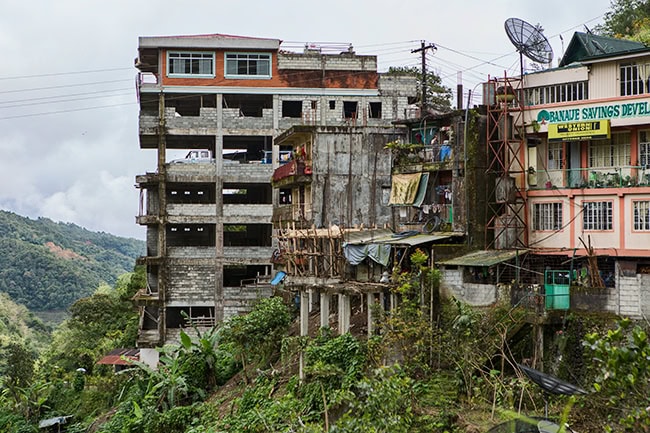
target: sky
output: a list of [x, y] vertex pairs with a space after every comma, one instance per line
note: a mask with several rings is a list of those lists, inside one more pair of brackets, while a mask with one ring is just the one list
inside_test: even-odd
[[138, 107], [136, 99], [134, 59], [137, 55], [138, 37], [216, 33], [281, 39], [284, 47], [298, 49], [306, 43], [330, 47], [352, 45], [358, 54], [377, 55], [380, 72], [391, 66], [421, 66], [420, 53], [411, 53], [424, 41], [437, 47], [427, 53], [427, 66], [443, 78], [443, 84], [455, 90], [460, 76], [464, 89], [464, 102], [470, 90], [473, 104], [480, 104], [480, 83], [490, 76], [519, 75], [519, 56], [504, 31], [504, 21], [513, 16], [541, 26], [556, 55], [552, 65], [556, 65], [574, 32], [597, 26], [610, 8], [610, 0], [537, 1], [523, 0], [401, 0], [332, 0], [319, 2], [284, 0], [182, 0], [113, 0], [109, 1], [89, 0], [0, 0], [0, 209], [32, 218], [44, 217], [115, 235], [145, 239], [145, 228], [135, 224], [139, 201], [134, 176], [155, 170], [155, 150], [140, 150], [138, 142]]

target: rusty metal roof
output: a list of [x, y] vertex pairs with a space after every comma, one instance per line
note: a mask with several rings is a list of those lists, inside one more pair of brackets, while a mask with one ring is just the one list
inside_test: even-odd
[[140, 349], [131, 349], [119, 348], [111, 351], [101, 359], [96, 364], [112, 365], [130, 365], [129, 360], [134, 361], [139, 361], [139, 357]]
[[528, 250], [482, 250], [478, 251], [475, 251], [459, 257], [438, 262], [436, 264], [445, 265], [470, 266], [492, 266], [512, 259], [519, 255], [525, 254]]

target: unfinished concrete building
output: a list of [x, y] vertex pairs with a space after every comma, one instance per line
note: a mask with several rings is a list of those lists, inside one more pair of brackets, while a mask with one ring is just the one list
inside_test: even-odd
[[[147, 269], [148, 287], [137, 298], [142, 310], [138, 346], [149, 349], [178, 338], [180, 329], [192, 322], [200, 326], [210, 326], [223, 319], [248, 310], [253, 299], [271, 294], [267, 276], [271, 275], [274, 246], [272, 235], [273, 205], [287, 199], [283, 191], [272, 191], [271, 180], [274, 169], [291, 162], [293, 154], [281, 146], [272, 146], [273, 138], [296, 124], [323, 127], [383, 126], [404, 115], [409, 97], [415, 94], [415, 80], [411, 77], [388, 77], [377, 73], [377, 57], [356, 55], [350, 46], [341, 47], [332, 55], [311, 45], [302, 52], [291, 52], [281, 49], [281, 40], [215, 35], [140, 37], [136, 65], [139, 70], [137, 85], [140, 108], [139, 147], [157, 152], [157, 167], [151, 172], [136, 177], [137, 186], [141, 191], [140, 211], [136, 221], [147, 228], [147, 254], [139, 260]], [[188, 156], [175, 161], [170, 155], [182, 149]], [[349, 221], [357, 216], [345, 214], [344, 218]], [[330, 200], [342, 199], [333, 195]]]

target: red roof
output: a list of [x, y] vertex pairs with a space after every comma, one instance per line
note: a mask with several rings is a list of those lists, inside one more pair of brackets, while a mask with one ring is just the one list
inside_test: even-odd
[[98, 364], [111, 365], [130, 365], [129, 360], [134, 361], [139, 361], [139, 349], [125, 349], [115, 349], [111, 351], [96, 363]]

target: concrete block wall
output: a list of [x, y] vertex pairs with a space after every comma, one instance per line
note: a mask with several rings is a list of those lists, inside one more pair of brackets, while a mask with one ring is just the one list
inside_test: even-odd
[[237, 108], [223, 108], [223, 128], [232, 130], [243, 129], [252, 129], [256, 130], [265, 129], [273, 129], [273, 108], [264, 108], [262, 111], [262, 117], [249, 117], [240, 115], [240, 110]]
[[224, 287], [224, 318], [226, 319], [233, 316], [249, 312], [256, 301], [262, 298], [267, 298], [272, 296], [272, 289], [268, 286], [249, 287], [245, 286], [243, 287]]
[[453, 296], [472, 306], [488, 306], [494, 304], [497, 300], [497, 289], [496, 285], [488, 284], [463, 283], [463, 273], [462, 269], [443, 269], [442, 274], [441, 285], [442, 293], [447, 296]]
[[224, 252], [223, 252], [225, 261], [229, 263], [255, 264], [260, 263], [269, 263], [273, 253], [274, 249], [273, 247], [263, 247], [259, 246], [257, 247], [224, 247]]
[[167, 249], [167, 256], [171, 258], [186, 259], [212, 259], [216, 257], [216, 251], [215, 247], [201, 246], [188, 247], [169, 246]]
[[223, 207], [223, 222], [226, 224], [270, 224], [273, 216], [273, 204], [249, 204], [245, 205], [229, 204], [225, 204]]
[[199, 303], [214, 302], [215, 292], [215, 264], [208, 261], [197, 261], [189, 263], [186, 261], [170, 261], [168, 266], [169, 272], [169, 280], [167, 290], [167, 301], [170, 303], [175, 303], [183, 305], [190, 305]]
[[185, 164], [167, 164], [167, 182], [194, 182], [211, 183], [216, 181], [216, 164], [212, 163], [189, 163]]
[[273, 168], [272, 164], [233, 164], [223, 164], [223, 182], [232, 183], [269, 183], [273, 172]]
[[[640, 276], [632, 277], [626, 277], [618, 275], [616, 285], [619, 293], [612, 293], [613, 301], [618, 305], [618, 309], [617, 313], [623, 316], [634, 318], [641, 318], [642, 309], [641, 300], [642, 300], [641, 291]], [[611, 304], [611, 300], [608, 304], [608, 309]]]
[[140, 134], [148, 135], [152, 135], [156, 134], [158, 125], [158, 116], [146, 114], [147, 113], [140, 113], [139, 118], [139, 128]]
[[327, 70], [356, 71], [377, 71], [377, 56], [362, 56], [352, 55], [347, 53], [338, 55], [323, 55], [319, 53], [304, 54], [300, 53], [278, 53], [278, 69], [308, 70], [318, 70], [322, 69]]
[[173, 204], [167, 204], [167, 212], [168, 216], [185, 216], [190, 218], [195, 217], [214, 217], [216, 213], [216, 204], [180, 204], [177, 203]]

